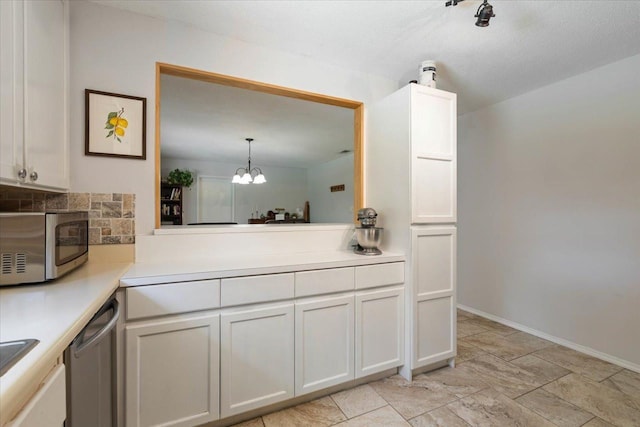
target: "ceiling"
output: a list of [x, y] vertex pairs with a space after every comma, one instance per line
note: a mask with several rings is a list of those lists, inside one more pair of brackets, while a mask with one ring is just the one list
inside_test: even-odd
[[254, 0], [177, 1], [93, 0], [98, 3], [164, 19], [180, 21], [220, 35], [300, 55], [339, 66], [385, 77], [404, 83], [417, 78], [420, 63], [427, 59], [437, 61], [437, 87], [457, 93], [459, 114], [475, 110], [614, 61], [640, 53], [640, 1], [541, 1], [491, 0], [496, 16], [487, 28], [475, 27], [473, 15], [481, 1], [467, 0], [454, 7], [444, 7], [445, 1], [390, 1]]
[[344, 156], [343, 150], [353, 150], [354, 128], [354, 111], [350, 109], [199, 81], [167, 75], [161, 75], [161, 143], [162, 157], [200, 160], [207, 159], [219, 162], [232, 162], [234, 167], [245, 167], [249, 149], [245, 138], [254, 138], [251, 144], [252, 167], [272, 166], [306, 168]]

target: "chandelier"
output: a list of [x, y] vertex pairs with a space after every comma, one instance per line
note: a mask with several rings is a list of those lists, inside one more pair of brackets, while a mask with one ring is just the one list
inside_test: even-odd
[[260, 168], [255, 168], [251, 169], [251, 143], [253, 140], [253, 138], [245, 138], [249, 145], [248, 165], [246, 168], [242, 167], [238, 168], [233, 176], [232, 183], [243, 184], [250, 184], [248, 183], [259, 184], [266, 183], [267, 181]]

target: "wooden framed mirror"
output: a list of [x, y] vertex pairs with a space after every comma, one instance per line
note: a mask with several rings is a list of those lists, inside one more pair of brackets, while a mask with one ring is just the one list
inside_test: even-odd
[[161, 228], [161, 214], [160, 203], [162, 170], [161, 169], [161, 121], [162, 79], [171, 76], [199, 81], [234, 88], [244, 89], [261, 93], [332, 106], [340, 107], [353, 110], [353, 212], [352, 219], [355, 223], [355, 214], [363, 205], [363, 120], [364, 108], [362, 102], [328, 96], [250, 80], [174, 65], [162, 63], [156, 63], [156, 103], [155, 126], [155, 224], [156, 228]]

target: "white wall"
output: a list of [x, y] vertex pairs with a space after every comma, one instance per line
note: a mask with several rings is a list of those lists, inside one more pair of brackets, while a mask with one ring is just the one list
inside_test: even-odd
[[[292, 55], [221, 37], [176, 23], [170, 23], [87, 2], [71, 2], [71, 71], [70, 82], [71, 144], [71, 191], [136, 193], [136, 230], [138, 234], [149, 234], [154, 227], [154, 160], [155, 65], [156, 61], [181, 65], [339, 97], [357, 100], [367, 103], [380, 98], [398, 88], [397, 82], [315, 61], [305, 57]], [[147, 97], [147, 161], [84, 156], [84, 88]]]
[[640, 54], [463, 116], [459, 120], [459, 303], [521, 324], [640, 366], [640, 80]]
[[[268, 211], [277, 208], [285, 208], [286, 212], [294, 213], [297, 207], [303, 207], [308, 197], [307, 178], [307, 170], [300, 168], [285, 168], [269, 166], [260, 166], [267, 180], [265, 184], [255, 185], [234, 185], [235, 197], [235, 216], [234, 221], [240, 224], [247, 224], [252, 212], [256, 211], [266, 215]], [[244, 165], [204, 161], [170, 158], [163, 157], [161, 162], [162, 176], [166, 176], [169, 171], [177, 168], [188, 169], [194, 173], [194, 184], [191, 189], [184, 192], [183, 207], [185, 224], [197, 222], [197, 175], [204, 175], [222, 177], [227, 177], [230, 181], [237, 168]]]
[[[336, 159], [313, 167], [308, 170], [310, 217], [311, 222], [330, 223], [353, 223], [353, 203], [354, 199], [353, 182], [354, 172], [353, 174], [354, 154], [349, 154]], [[345, 191], [330, 193], [330, 186], [345, 184]]]

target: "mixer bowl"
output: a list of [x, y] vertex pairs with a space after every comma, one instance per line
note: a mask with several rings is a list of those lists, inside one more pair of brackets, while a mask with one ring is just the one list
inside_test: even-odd
[[381, 242], [383, 228], [375, 227], [359, 227], [355, 229], [356, 233], [356, 238], [359, 245], [364, 249], [377, 249]]

